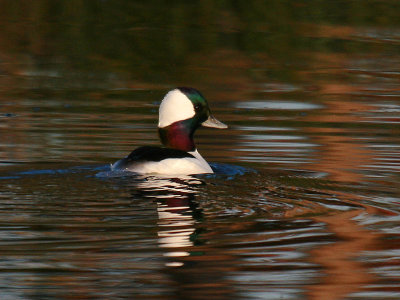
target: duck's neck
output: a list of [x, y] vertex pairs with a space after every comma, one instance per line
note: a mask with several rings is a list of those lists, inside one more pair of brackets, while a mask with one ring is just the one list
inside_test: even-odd
[[191, 127], [190, 120], [183, 120], [185, 121], [180, 121], [173, 123], [170, 125], [159, 129], [159, 133], [160, 139], [163, 145], [167, 147], [182, 150], [188, 152], [195, 151], [196, 149], [193, 139], [194, 130], [192, 125]]

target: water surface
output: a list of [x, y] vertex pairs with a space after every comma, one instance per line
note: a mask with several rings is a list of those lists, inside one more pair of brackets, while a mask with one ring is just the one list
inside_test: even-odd
[[[344, 1], [333, 2], [307, 1], [168, 3], [153, 1], [143, 4], [126, 1], [44, 1], [4, 1], [0, 21], [0, 286], [2, 299], [382, 299], [399, 299], [400, 167], [400, 43], [399, 4], [395, 1]], [[166, 92], [176, 86], [191, 86], [199, 89], [206, 97], [216, 117], [231, 127], [226, 130], [200, 129], [195, 136], [199, 151], [212, 165], [217, 174], [174, 178], [109, 173], [109, 165], [140, 145], [159, 145], [156, 127], [158, 105]]]

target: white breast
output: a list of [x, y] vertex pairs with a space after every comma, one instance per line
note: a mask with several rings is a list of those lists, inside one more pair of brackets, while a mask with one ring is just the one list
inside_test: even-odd
[[152, 174], [175, 175], [186, 175], [201, 174], [214, 173], [209, 165], [197, 151], [190, 152], [195, 158], [171, 158], [156, 162], [149, 161], [138, 164], [136, 164], [134, 168], [128, 168], [125, 170], [141, 174]]

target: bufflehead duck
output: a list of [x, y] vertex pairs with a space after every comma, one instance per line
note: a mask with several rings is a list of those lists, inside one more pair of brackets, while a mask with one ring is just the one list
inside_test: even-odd
[[158, 129], [160, 139], [164, 147], [148, 146], [139, 147], [133, 151], [126, 157], [118, 161], [111, 165], [111, 170], [124, 170], [142, 174], [186, 175], [195, 174], [213, 173], [213, 170], [197, 150], [193, 140], [193, 136], [197, 128], [201, 126], [217, 128], [227, 128], [228, 126], [217, 120], [212, 115], [207, 102], [200, 92], [193, 88], [183, 87], [179, 87], [168, 92], [162, 101], [159, 108], [159, 118]]

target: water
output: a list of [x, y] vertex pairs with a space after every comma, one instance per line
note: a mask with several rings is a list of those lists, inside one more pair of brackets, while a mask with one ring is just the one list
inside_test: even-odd
[[[0, 299], [399, 299], [400, 167], [400, 41], [399, 4], [395, 1], [306, 1], [163, 3], [152, 1], [140, 4], [129, 1], [43, 1], [3, 1], [0, 23]], [[200, 129], [195, 137], [199, 150], [212, 165], [217, 174], [176, 178], [128, 176], [109, 173], [109, 165], [139, 146], [159, 144], [156, 129], [158, 104], [168, 89], [183, 85], [197, 88], [206, 96], [216, 117], [231, 127], [226, 130]]]

